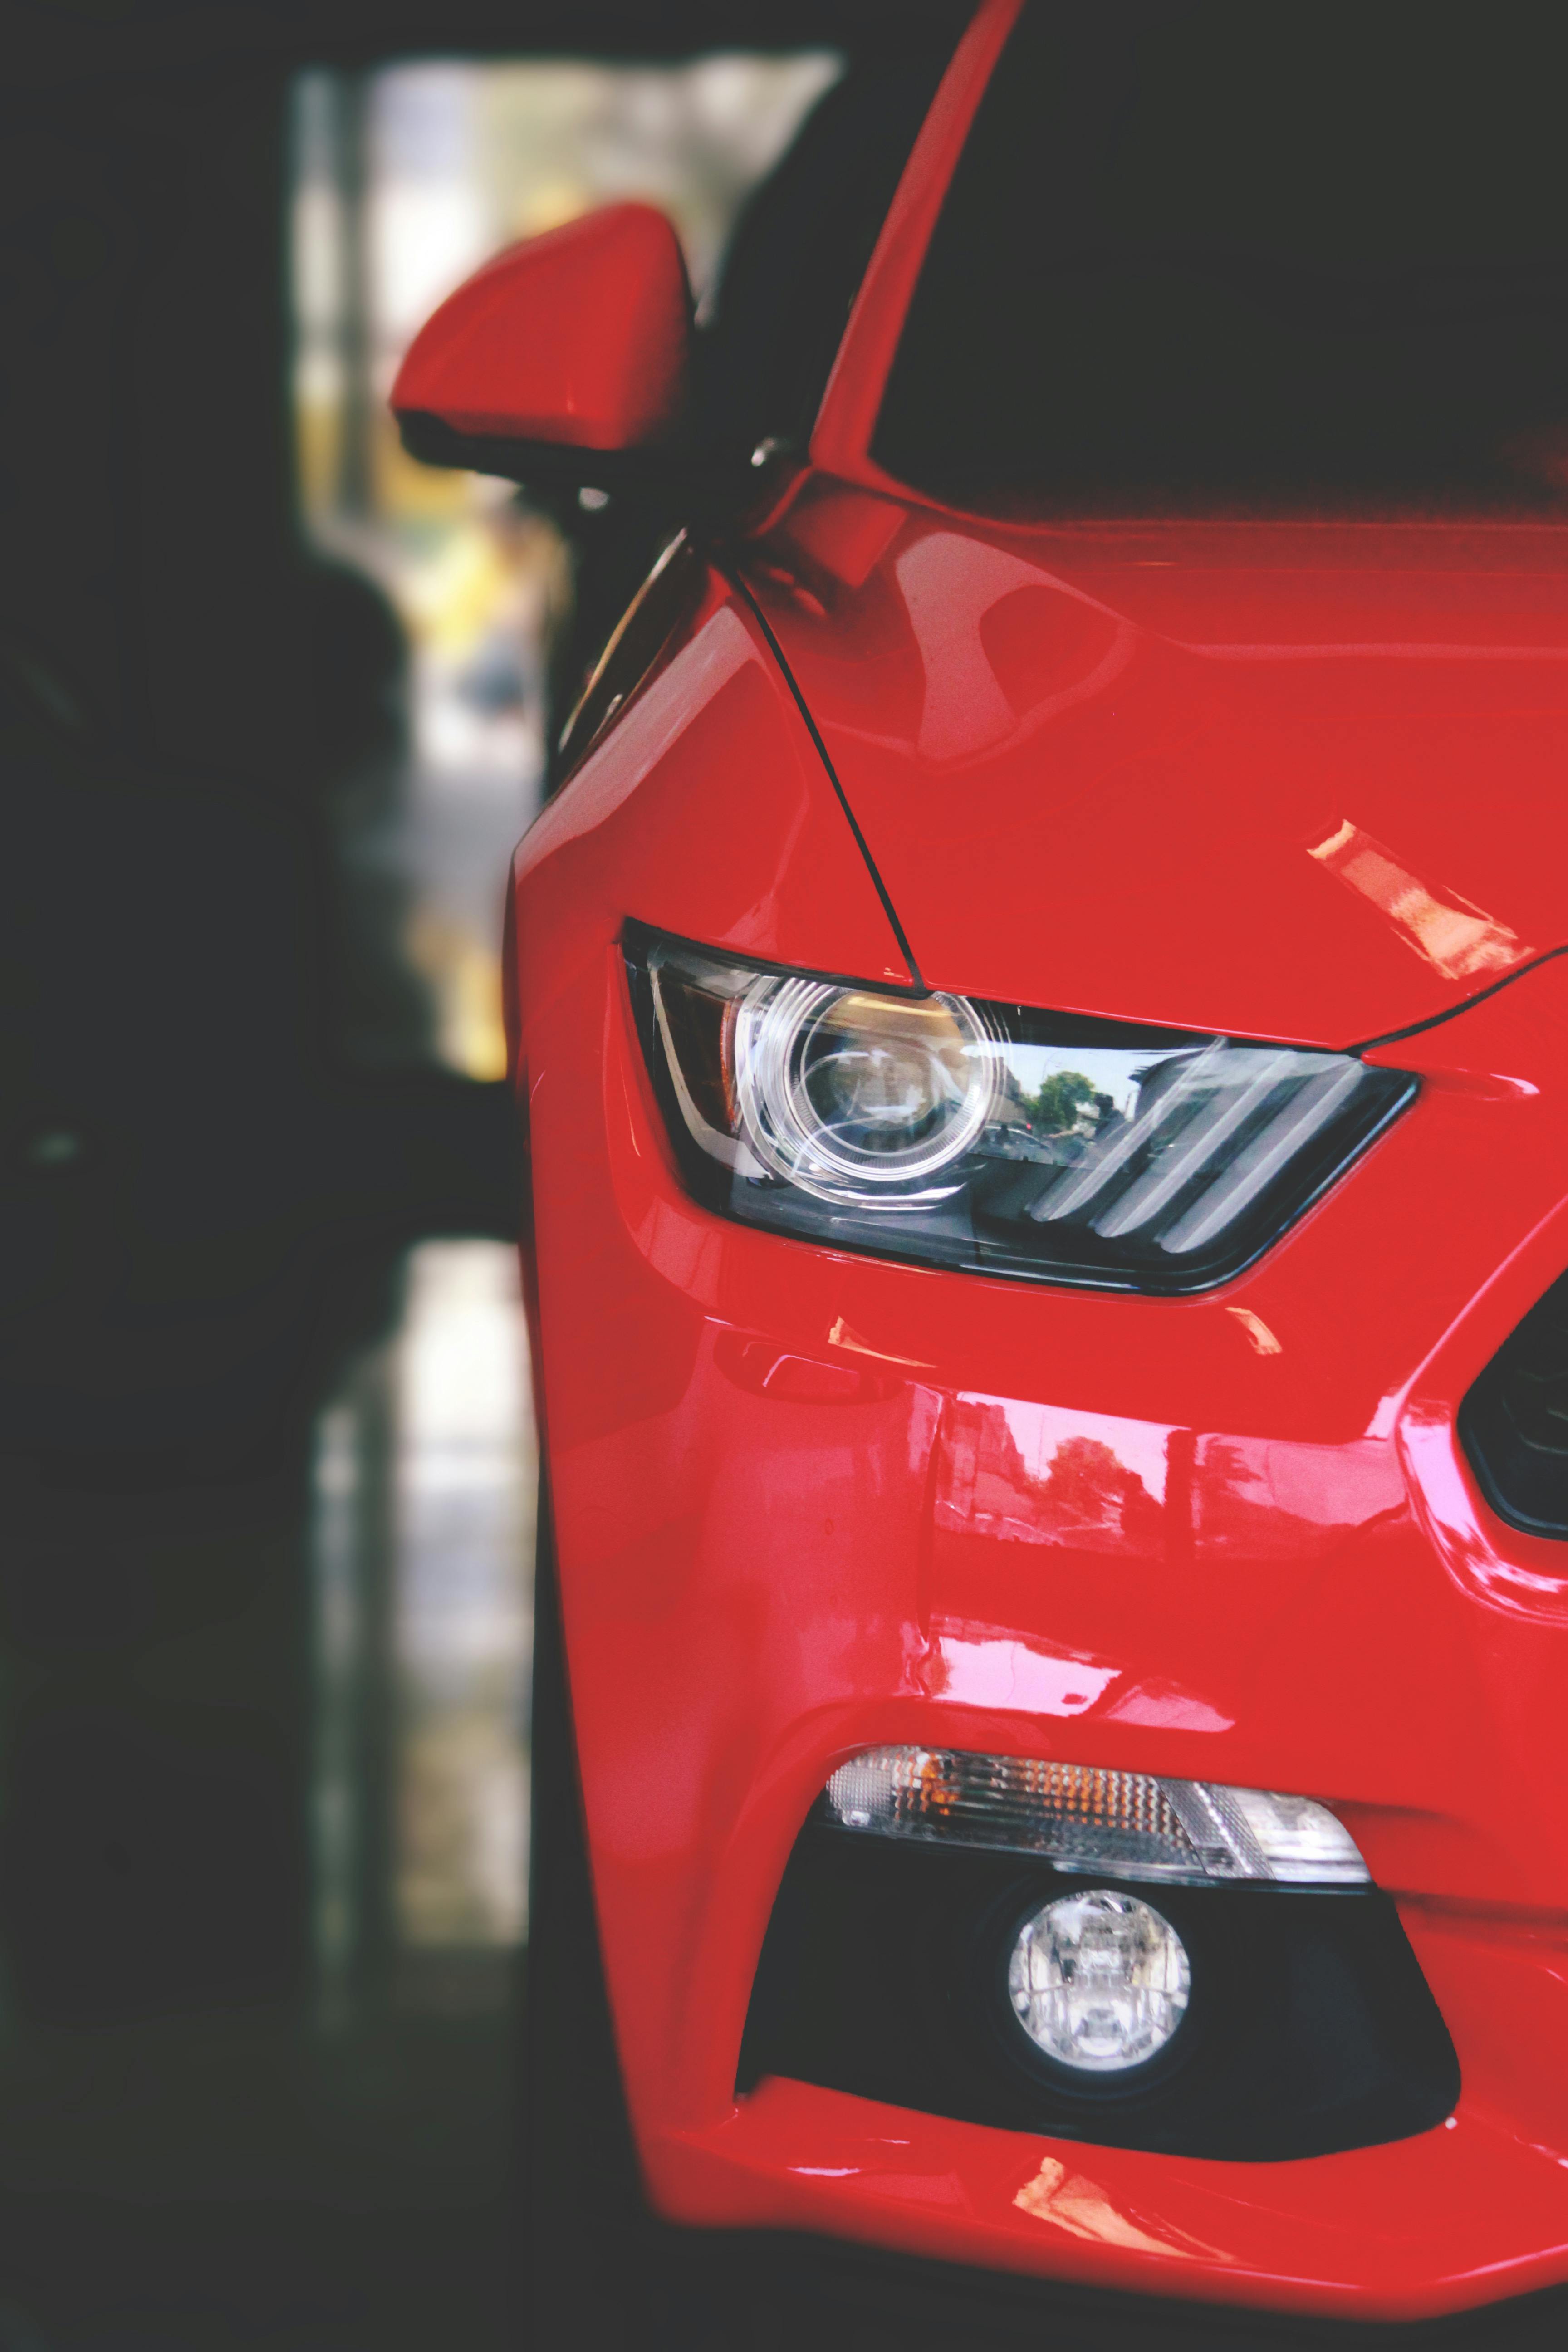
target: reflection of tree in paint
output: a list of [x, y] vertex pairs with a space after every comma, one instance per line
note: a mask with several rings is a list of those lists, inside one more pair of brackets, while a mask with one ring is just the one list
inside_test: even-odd
[[1115, 1528], [1128, 1536], [1158, 1534], [1162, 1525], [1162, 1511], [1137, 1475], [1122, 1464], [1111, 1447], [1100, 1440], [1082, 1435], [1065, 1439], [1058, 1445], [1040, 1491], [1041, 1502], [1065, 1523]]
[[1059, 1442], [1041, 1475], [1026, 1462], [1003, 1405], [982, 1398], [956, 1399], [946, 1426], [937, 1503], [937, 1524], [952, 1529], [1026, 1543], [1086, 1545], [1097, 1550], [1133, 1549], [1142, 1556], [1160, 1552], [1164, 1541], [1163, 1509], [1135, 1472], [1123, 1465], [1110, 1444], [1087, 1435], [1074, 1435]]

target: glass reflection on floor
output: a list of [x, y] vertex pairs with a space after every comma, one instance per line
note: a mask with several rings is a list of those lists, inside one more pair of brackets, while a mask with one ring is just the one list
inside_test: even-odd
[[403, 1269], [403, 1308], [392, 1333], [350, 1365], [319, 1421], [312, 1484], [312, 1582], [317, 1702], [312, 1799], [315, 1955], [319, 2015], [330, 2024], [351, 2008], [357, 1984], [389, 1977], [402, 2000], [492, 2000], [497, 1960], [521, 1943], [526, 1922], [527, 1847], [526, 1708], [531, 1643], [531, 1549], [536, 1469], [515, 1252], [500, 1242], [425, 1243]]
[[26, 1476], [5, 1483], [9, 1536], [0, 1563], [0, 2333], [13, 2306], [47, 2352], [206, 2352], [206, 2347], [387, 2352], [447, 2341], [483, 2349], [515, 2341], [517, 2028], [526, 1877], [526, 1731], [534, 1465], [525, 1339], [513, 1250], [499, 1241], [428, 1242], [392, 1269], [342, 1269], [357, 1342], [341, 1350], [304, 1448], [256, 1483], [178, 1493], [63, 1491]]

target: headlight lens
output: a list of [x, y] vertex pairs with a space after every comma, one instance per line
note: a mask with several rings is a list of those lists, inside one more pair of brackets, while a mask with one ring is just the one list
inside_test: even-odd
[[1106, 1286], [1187, 1293], [1228, 1279], [1269, 1244], [1415, 1094], [1415, 1078], [1337, 1054], [1057, 1015], [938, 993], [917, 999], [757, 967], [629, 926], [626, 948], [649, 1062], [688, 1184], [709, 1205], [747, 1223], [918, 1261]]
[[742, 1133], [770, 1174], [817, 1198], [846, 1206], [906, 1207], [948, 1195], [952, 1169], [975, 1146], [993, 1107], [1001, 1064], [973, 1008], [958, 998], [900, 1000], [808, 980], [768, 977], [752, 985], [739, 1000], [733, 1037], [734, 1085]]

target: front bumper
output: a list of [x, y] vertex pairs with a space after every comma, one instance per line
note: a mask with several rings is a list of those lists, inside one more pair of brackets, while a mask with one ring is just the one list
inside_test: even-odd
[[[525, 1030], [543, 1405], [571, 1688], [607, 1980], [637, 2147], [656, 2209], [683, 2223], [817, 2231], [947, 2259], [1134, 2291], [1394, 2319], [1439, 2312], [1568, 2279], [1568, 1827], [1557, 1735], [1568, 1693], [1568, 1549], [1512, 1533], [1486, 1511], [1453, 1435], [1458, 1399], [1504, 1336], [1568, 1260], [1568, 1096], [1560, 1075], [1568, 965], [1555, 962], [1385, 1057], [1424, 1075], [1422, 1100], [1282, 1245], [1228, 1289], [1184, 1303], [1072, 1292], [852, 1259], [721, 1223], [687, 1202], [675, 1180], [634, 1036], [619, 955], [608, 929]], [[1274, 2165], [1187, 2159], [959, 2123], [779, 2079], [736, 2101], [741, 2032], [773, 1895], [805, 1811], [831, 1769], [858, 1748], [906, 1740], [1296, 1790], [1336, 1805], [1400, 1915], [1459, 2053], [1459, 2106], [1438, 2128], [1388, 2146]]]

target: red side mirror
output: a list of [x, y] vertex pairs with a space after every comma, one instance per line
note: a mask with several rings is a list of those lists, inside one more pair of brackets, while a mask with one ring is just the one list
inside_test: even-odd
[[677, 425], [686, 395], [691, 330], [691, 299], [679, 243], [667, 217], [649, 205], [626, 203], [606, 207], [504, 251], [447, 298], [416, 337], [394, 384], [391, 404], [411, 454], [432, 462], [529, 479], [607, 480], [616, 473], [614, 459], [657, 446]]

